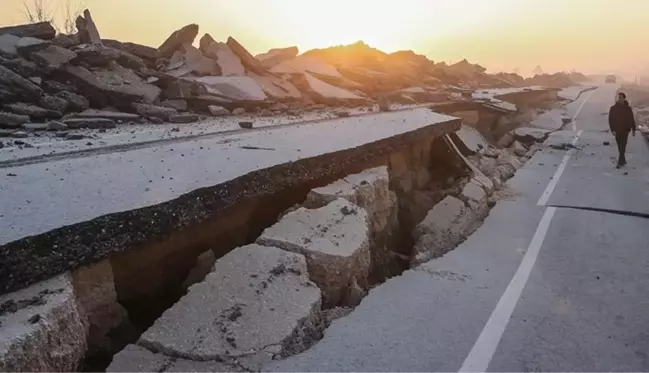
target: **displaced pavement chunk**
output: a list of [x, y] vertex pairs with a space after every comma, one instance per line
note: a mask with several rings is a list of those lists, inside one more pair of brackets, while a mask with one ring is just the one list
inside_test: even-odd
[[79, 311], [69, 275], [64, 274], [14, 293], [0, 296], [0, 371], [76, 371], [86, 351], [86, 329]]
[[308, 278], [306, 261], [303, 255], [292, 253], [273, 247], [266, 247], [253, 244], [235, 249], [216, 262], [211, 273], [201, 283], [191, 286], [187, 295], [166, 311], [141, 337], [138, 344], [151, 350], [195, 360], [207, 361], [212, 360], [220, 361], [235, 358], [241, 363], [246, 362], [253, 365], [263, 364], [293, 345], [318, 321], [322, 293]]
[[362, 286], [366, 284], [370, 268], [369, 229], [369, 219], [365, 210], [340, 197], [324, 207], [312, 210], [303, 208], [290, 212], [274, 225], [264, 231], [256, 242], [262, 245], [273, 246], [306, 255], [310, 278], [322, 289], [326, 305], [337, 305], [343, 302], [350, 285], [355, 281]]
[[445, 253], [454, 248], [460, 241], [473, 222], [474, 217], [464, 203], [456, 197], [451, 196], [447, 196], [430, 210], [424, 220], [416, 226], [413, 235], [416, 243], [414, 248], [415, 254], [413, 261], [413, 265], [417, 265], [437, 256]]

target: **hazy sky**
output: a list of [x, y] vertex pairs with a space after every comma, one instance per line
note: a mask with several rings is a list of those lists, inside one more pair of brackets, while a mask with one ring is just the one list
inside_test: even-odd
[[[208, 32], [217, 40], [224, 40], [229, 36], [235, 37], [255, 55], [270, 48], [297, 45], [301, 51], [362, 40], [371, 45], [389, 52], [404, 49], [411, 49], [436, 61], [454, 61], [464, 58], [481, 63], [491, 71], [510, 70], [519, 67], [525, 73], [538, 64], [547, 72], [575, 69], [588, 72], [605, 72], [612, 69], [633, 72], [649, 68], [649, 0], [325, 0], [85, 0], [103, 37], [158, 46], [171, 32], [188, 23], [198, 23], [202, 34]], [[0, 24], [21, 23], [24, 19], [21, 9], [22, 0], [0, 0]], [[54, 5], [69, 0], [48, 0]]]

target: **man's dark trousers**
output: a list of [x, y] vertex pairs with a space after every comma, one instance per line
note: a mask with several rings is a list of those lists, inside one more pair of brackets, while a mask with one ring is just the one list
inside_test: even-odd
[[616, 141], [618, 148], [619, 154], [618, 161], [618, 165], [622, 165], [626, 164], [626, 158], [625, 156], [627, 143], [628, 141], [629, 131], [628, 131], [620, 130], [622, 131], [617, 131], [615, 134]]

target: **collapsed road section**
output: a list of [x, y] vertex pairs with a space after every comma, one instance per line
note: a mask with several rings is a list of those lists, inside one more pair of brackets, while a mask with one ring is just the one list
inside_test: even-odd
[[[7, 167], [3, 188], [1, 249], [7, 254], [0, 266], [0, 307], [3, 334], [0, 359], [2, 370], [75, 370], [84, 362], [86, 369], [103, 369], [112, 361], [109, 371], [224, 370], [256, 370], [264, 364], [302, 351], [319, 339], [331, 320], [347, 314], [373, 286], [415, 264], [443, 255], [476, 228], [487, 213], [493, 193], [535, 151], [534, 143], [544, 139], [512, 132], [492, 140], [486, 127], [460, 125], [463, 120], [422, 108], [195, 138], [107, 153], [72, 154], [68, 157]], [[463, 111], [497, 129], [522, 124], [519, 108], [506, 113], [449, 105], [444, 112]], [[553, 99], [538, 94], [528, 101], [531, 106], [543, 106]]]

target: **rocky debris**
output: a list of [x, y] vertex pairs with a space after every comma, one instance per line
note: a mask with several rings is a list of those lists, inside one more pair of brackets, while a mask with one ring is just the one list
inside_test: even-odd
[[160, 57], [169, 58], [174, 54], [174, 52], [184, 45], [191, 45], [194, 41], [198, 34], [199, 30], [199, 26], [195, 24], [190, 24], [178, 30], [171, 34], [168, 38], [158, 49], [158, 54]]
[[136, 103], [137, 104], [133, 104], [133, 107], [138, 114], [144, 117], [149, 118], [159, 118], [165, 121], [169, 121], [170, 117], [179, 113], [176, 110], [172, 108], [153, 105]]
[[[3, 104], [23, 103], [66, 114], [91, 108], [101, 109], [110, 107], [125, 111], [133, 111], [133, 104], [148, 104], [200, 115], [212, 114], [209, 106], [219, 106], [229, 110], [240, 108], [266, 115], [285, 113], [293, 114], [317, 108], [315, 104], [348, 107], [378, 103], [380, 111], [389, 111], [391, 103], [416, 103], [460, 100], [458, 92], [471, 92], [478, 87], [519, 86], [530, 82], [514, 74], [486, 74], [483, 68], [465, 60], [453, 65], [438, 64], [411, 51], [401, 51], [388, 54], [360, 42], [349, 45], [308, 51], [300, 56], [296, 47], [274, 49], [254, 57], [232, 36], [225, 42], [216, 41], [207, 33], [201, 38], [199, 49], [193, 46], [199, 31], [199, 25], [190, 24], [172, 33], [159, 48], [132, 43], [100, 38], [100, 33], [88, 10], [76, 20], [77, 34], [55, 36], [49, 23], [0, 28], [0, 99]], [[561, 79], [582, 79], [578, 74], [563, 74]], [[176, 118], [185, 122], [195, 117], [186, 115]], [[150, 121], [167, 120], [153, 116]], [[276, 106], [281, 103], [287, 107], [282, 109]]]
[[79, 312], [69, 274], [64, 274], [13, 293], [0, 296], [0, 371], [76, 371], [86, 351], [86, 326], [82, 314]]
[[130, 121], [135, 121], [141, 118], [136, 114], [120, 112], [118, 111], [102, 110], [92, 109], [88, 109], [81, 112], [67, 115], [65, 119], [76, 118], [100, 118], [109, 119], [115, 121], [121, 121], [125, 122]]
[[417, 225], [413, 233], [413, 238], [415, 242], [414, 252], [415, 256], [412, 261], [413, 265], [420, 264], [435, 257], [442, 255], [452, 249], [461, 241], [476, 219], [476, 215], [470, 212], [471, 210], [466, 206], [464, 202], [457, 198], [452, 196], [446, 196], [443, 200], [434, 206], [428, 213], [422, 222]]
[[258, 60], [243, 47], [235, 38], [229, 37], [226, 43], [233, 53], [238, 56], [246, 70], [251, 71], [257, 74], [263, 75], [267, 74], [266, 68], [262, 65], [260, 61]]
[[368, 102], [368, 99], [357, 94], [351, 92], [342, 88], [336, 87], [321, 80], [308, 73], [293, 78], [293, 84], [300, 90], [311, 97], [316, 102], [328, 105], [336, 105], [342, 102], [354, 102], [358, 104], [363, 104]]
[[48, 124], [46, 123], [26, 123], [22, 125], [22, 128], [31, 131], [36, 131], [47, 130], [48, 128]]
[[78, 16], [75, 23], [76, 27], [77, 27], [79, 40], [81, 43], [94, 44], [102, 44], [102, 40], [99, 34], [99, 32], [92, 18], [90, 11], [87, 9], [83, 11], [83, 16]]
[[[191, 286], [187, 294], [161, 316], [140, 338], [138, 345], [154, 351], [160, 351], [167, 356], [182, 356], [187, 359], [205, 361], [231, 361], [235, 358], [238, 364], [256, 368], [302, 343], [304, 338], [308, 339], [319, 320], [319, 312], [321, 304], [321, 294], [319, 288], [309, 281], [306, 261], [303, 255], [289, 252], [274, 247], [252, 244], [235, 249], [218, 260], [203, 282]], [[118, 353], [113, 362], [121, 359]], [[129, 366], [129, 370], [137, 369]]]
[[18, 56], [17, 46], [21, 38], [10, 34], [0, 34], [0, 56], [10, 57], [14, 57]]
[[453, 141], [458, 146], [460, 151], [466, 156], [472, 155], [489, 146], [487, 141], [478, 130], [472, 127], [466, 125], [462, 125], [460, 129], [454, 133], [456, 137], [459, 141]]
[[220, 106], [216, 105], [210, 105], [209, 104], [208, 109], [211, 115], [216, 116], [225, 116], [230, 115], [230, 112], [226, 109]]
[[52, 43], [49, 41], [35, 38], [31, 37], [24, 37], [19, 39], [15, 47], [18, 53], [22, 55], [27, 55], [31, 53], [39, 51], [49, 46]]
[[83, 128], [100, 129], [105, 128], [103, 129], [116, 128], [116, 122], [110, 119], [103, 118], [83, 117], [81, 118], [76, 118], [64, 119], [63, 122], [68, 128], [73, 129]]
[[514, 130], [514, 136], [516, 140], [521, 142], [525, 144], [531, 144], [537, 142], [543, 142], [546, 138], [550, 132], [550, 131], [537, 128], [529, 127], [519, 127]]
[[[87, 65], [91, 67], [105, 67], [109, 66], [111, 62], [118, 60], [123, 52], [116, 49], [104, 46], [100, 44], [81, 44], [70, 49], [77, 55], [76, 60], [78, 62], [82, 61]], [[143, 67], [142, 65], [135, 68]]]
[[205, 76], [201, 77], [190, 78], [193, 81], [202, 84], [207, 88], [208, 93], [231, 101], [250, 102], [260, 102], [266, 100], [267, 96], [257, 82], [252, 78], [245, 76], [233, 76], [229, 77], [219, 76]]
[[37, 106], [24, 103], [13, 103], [4, 105], [4, 109], [17, 114], [29, 116], [31, 118], [36, 119], [55, 118], [59, 118], [63, 115], [60, 111], [45, 109]]
[[295, 46], [291, 47], [285, 48], [278, 48], [270, 49], [268, 52], [255, 56], [257, 60], [259, 60], [264, 68], [270, 69], [282, 62], [296, 58], [299, 52], [298, 48]]
[[274, 225], [264, 231], [257, 241], [260, 245], [273, 246], [306, 255], [310, 277], [322, 290], [326, 305], [337, 306], [343, 302], [354, 277], [361, 286], [366, 286], [371, 264], [369, 219], [366, 211], [344, 199], [340, 198], [321, 208], [315, 209], [301, 208], [287, 214]]
[[14, 26], [4, 27], [0, 28], [0, 35], [9, 34], [13, 35], [17, 37], [30, 37], [42, 39], [46, 40], [50, 40], [54, 38], [56, 34], [56, 31], [50, 22], [40, 22], [36, 23]]
[[0, 111], [0, 128], [16, 128], [20, 127], [24, 124], [29, 122], [30, 119], [29, 116], [6, 112]]
[[180, 114], [175, 114], [170, 116], [169, 118], [169, 122], [174, 123], [191, 123], [196, 122], [199, 120], [199, 116], [197, 114], [187, 113], [178, 113]]
[[253, 122], [251, 121], [240, 121], [239, 124], [240, 127], [244, 129], [252, 129], [253, 127]]
[[200, 41], [200, 50], [205, 56], [214, 60], [220, 69], [220, 75], [227, 76], [242, 76], [246, 74], [245, 69], [240, 59], [230, 48], [226, 43], [216, 42], [209, 34], [205, 34]]
[[518, 141], [514, 141], [514, 142], [510, 147], [510, 148], [515, 155], [521, 157], [525, 156], [528, 150], [528, 149], [519, 142]]
[[37, 104], [43, 108], [61, 113], [64, 113], [67, 109], [69, 105], [68, 101], [65, 99], [60, 97], [45, 94], [42, 96]]
[[188, 44], [184, 44], [177, 50], [174, 53], [165, 69], [165, 72], [170, 75], [176, 77], [180, 77], [193, 75], [198, 76], [217, 76], [222, 74], [221, 69], [215, 60], [204, 56], [200, 50]]
[[343, 198], [365, 210], [368, 214], [371, 244], [370, 248], [372, 260], [372, 272], [381, 274], [381, 278], [389, 277], [390, 273], [389, 265], [391, 258], [389, 245], [398, 232], [399, 228], [398, 213], [398, 203], [396, 193], [389, 188], [389, 174], [386, 166], [366, 170], [358, 174], [349, 175], [329, 185], [311, 190], [302, 206], [311, 209], [324, 207], [339, 198]]
[[0, 65], [0, 100], [3, 102], [9, 102], [17, 100], [35, 101], [39, 100], [43, 92], [40, 87], [29, 80], [24, 78], [10, 70]]
[[35, 53], [31, 53], [30, 58], [40, 67], [48, 71], [53, 71], [61, 67], [76, 58], [77, 54], [70, 50], [55, 45], [51, 45]]
[[160, 88], [147, 83], [131, 70], [122, 67], [118, 65], [114, 65], [109, 69], [102, 69], [91, 71], [80, 66], [75, 66], [69, 65], [64, 67], [63, 71], [67, 78], [77, 83], [78, 88], [94, 107], [100, 107], [113, 106], [119, 108], [130, 108], [133, 102], [138, 102], [151, 103], [157, 100], [161, 92]]
[[232, 112], [233, 115], [242, 115], [246, 113], [245, 109], [241, 108], [235, 108]]
[[61, 122], [57, 121], [51, 121], [47, 123], [47, 130], [54, 131], [63, 131], [68, 129], [68, 126], [65, 124]]

